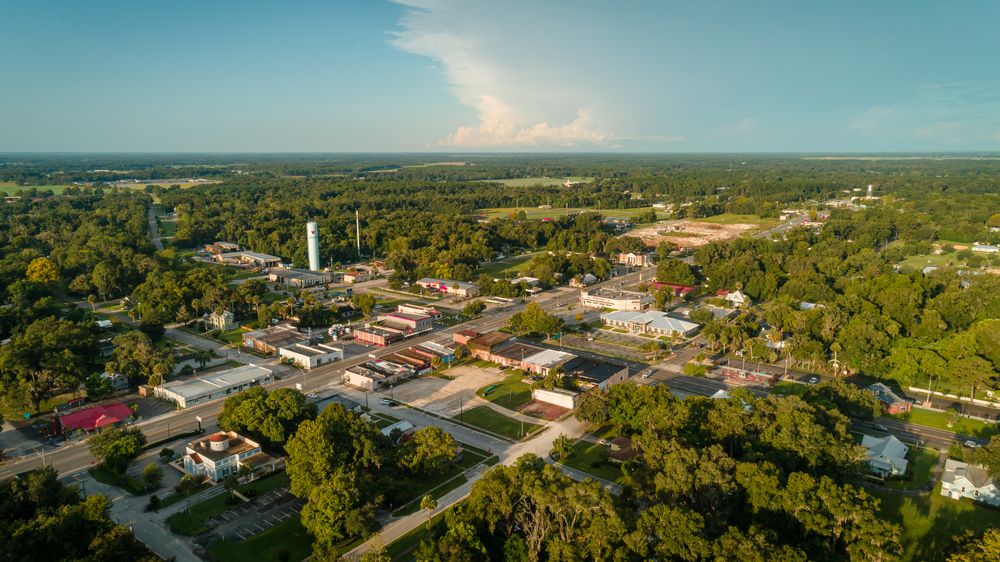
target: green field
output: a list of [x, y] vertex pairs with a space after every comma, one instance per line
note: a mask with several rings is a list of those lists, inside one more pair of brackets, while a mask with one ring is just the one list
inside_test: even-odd
[[[209, 546], [208, 551], [211, 560], [215, 562], [240, 562], [248, 560], [267, 562], [276, 562], [286, 560], [298, 561], [306, 558], [312, 553], [312, 538], [302, 525], [298, 516], [288, 519], [242, 542], [223, 540], [216, 541]], [[353, 548], [354, 542], [344, 547], [344, 551], [349, 546]]]
[[653, 207], [643, 207], [624, 209], [598, 209], [576, 208], [562, 208], [540, 209], [536, 207], [511, 208], [486, 208], [477, 210], [477, 213], [483, 214], [491, 219], [506, 218], [513, 212], [524, 210], [528, 220], [535, 220], [545, 218], [555, 218], [583, 212], [598, 212], [606, 217], [631, 219], [643, 213], [648, 213]]
[[532, 393], [530, 385], [524, 382], [523, 379], [526, 375], [523, 371], [518, 370], [509, 375], [501, 382], [495, 384], [496, 388], [493, 389], [490, 394], [484, 396], [484, 389], [491, 385], [484, 386], [477, 391], [477, 395], [484, 398], [489, 401], [508, 409], [516, 411], [518, 408], [532, 400]]
[[563, 185], [566, 181], [575, 182], [590, 183], [595, 179], [591, 177], [568, 176], [566, 177], [534, 177], [506, 179], [486, 180], [484, 181], [498, 182], [510, 187], [548, 186], [556, 186]]
[[996, 511], [976, 505], [969, 499], [953, 500], [941, 495], [939, 483], [929, 495], [913, 497], [885, 492], [872, 493], [881, 499], [880, 515], [887, 520], [900, 525], [902, 529], [900, 541], [904, 548], [904, 560], [927, 562], [944, 560], [947, 550], [952, 544], [952, 537], [960, 535], [967, 530], [979, 532], [996, 525], [1000, 517]]
[[925, 267], [929, 266], [940, 267], [956, 267], [965, 265], [965, 261], [958, 258], [957, 253], [932, 254], [925, 254], [911, 255], [898, 263], [900, 268], [911, 270], [921, 270]]
[[607, 447], [600, 444], [581, 440], [574, 443], [574, 453], [569, 459], [565, 460], [563, 464], [607, 481], [616, 482], [623, 476], [619, 466], [607, 460]]
[[909, 461], [908, 468], [912, 475], [912, 478], [905, 480], [890, 480], [884, 483], [885, 486], [898, 489], [918, 489], [930, 482], [933, 470], [937, 464], [940, 452], [934, 449], [918, 447], [911, 447], [907, 456]]
[[773, 386], [770, 391], [771, 393], [783, 396], [794, 395], [800, 395], [804, 393], [807, 387], [803, 384], [787, 381], [780, 381]]
[[763, 218], [757, 215], [734, 214], [732, 213], [722, 213], [722, 214], [704, 218], [689, 219], [693, 221], [720, 224], [754, 224], [762, 226], [775, 226], [783, 222], [776, 218]]
[[51, 191], [56, 195], [62, 194], [66, 188], [71, 187], [67, 185], [33, 185], [19, 186], [13, 182], [5, 181], [0, 181], [0, 192], [3, 192], [12, 197], [17, 191], [22, 190], [26, 192], [32, 188], [36, 189], [40, 192], [47, 191]]
[[465, 424], [480, 428], [498, 435], [514, 440], [522, 439], [522, 427], [526, 435], [542, 427], [541, 425], [518, 421], [498, 413], [486, 406], [478, 406], [452, 418]]
[[1000, 432], [1000, 428], [996, 425], [977, 420], [960, 417], [954, 427], [948, 427], [948, 413], [917, 408], [913, 408], [910, 412], [898, 415], [886, 416], [887, 417], [918, 425], [945, 430], [981, 438], [987, 438]]
[[485, 274], [498, 278], [503, 278], [507, 273], [512, 278], [524, 275], [530, 270], [530, 262], [537, 253], [531, 253], [518, 256], [513, 256], [494, 261], [480, 267], [479, 272]]

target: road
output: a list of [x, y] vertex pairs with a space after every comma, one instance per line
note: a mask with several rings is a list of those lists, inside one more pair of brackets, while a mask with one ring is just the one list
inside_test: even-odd
[[753, 234], [753, 238], [771, 238], [777, 234], [782, 234], [791, 229], [799, 226], [808, 219], [808, 216], [804, 214], [800, 214], [788, 221], [766, 230]]
[[147, 210], [147, 219], [149, 226], [150, 237], [153, 245], [159, 250], [163, 250], [164, 248], [156, 219], [154, 206], [151, 204]]

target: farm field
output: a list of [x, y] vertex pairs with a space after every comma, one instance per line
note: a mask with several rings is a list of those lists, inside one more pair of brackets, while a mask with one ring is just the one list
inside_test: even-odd
[[483, 214], [492, 219], [508, 217], [512, 212], [524, 210], [528, 220], [536, 220], [544, 218], [555, 218], [583, 212], [597, 212], [602, 214], [606, 217], [623, 218], [631, 219], [650, 211], [652, 207], [643, 207], [623, 209], [599, 209], [577, 208], [561, 208], [541, 209], [536, 207], [506, 208], [489, 208], [479, 209], [477, 213]]

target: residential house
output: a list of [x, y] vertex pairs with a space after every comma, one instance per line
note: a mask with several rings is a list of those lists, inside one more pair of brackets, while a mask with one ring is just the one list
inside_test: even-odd
[[867, 449], [867, 462], [872, 472], [883, 478], [904, 476], [906, 472], [908, 462], [906, 458], [908, 447], [892, 434], [881, 438], [868, 435], [864, 435], [862, 439], [862, 446]]
[[228, 331], [237, 328], [237, 324], [233, 313], [227, 310], [220, 311], [222, 312], [215, 311], [205, 316], [205, 322], [206, 328], [211, 330]]
[[573, 288], [583, 288], [587, 286], [591, 285], [597, 282], [598, 278], [592, 274], [588, 273], [580, 275], [579, 274], [571, 279], [569, 286]]
[[119, 373], [113, 373], [105, 371], [100, 374], [101, 379], [106, 379], [114, 392], [129, 390], [130, 386], [129, 381], [127, 377]]
[[912, 401], [903, 398], [898, 395], [886, 385], [882, 383], [874, 383], [867, 388], [878, 398], [882, 406], [883, 412], [890, 414], [899, 414], [909, 412], [912, 408]]
[[996, 507], [1000, 507], [1000, 488], [983, 466], [972, 465], [952, 459], [946, 459], [944, 472], [941, 478], [941, 494], [952, 499], [959, 499], [964, 497]]
[[739, 290], [734, 291], [720, 290], [716, 292], [716, 296], [721, 297], [730, 303], [732, 306], [739, 307], [749, 306], [752, 302], [750, 298], [746, 294]]

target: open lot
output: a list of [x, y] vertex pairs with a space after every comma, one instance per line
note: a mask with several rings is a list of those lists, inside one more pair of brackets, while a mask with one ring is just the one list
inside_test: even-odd
[[579, 208], [559, 208], [543, 209], [535, 207], [507, 208], [488, 208], [480, 209], [476, 212], [482, 214], [491, 219], [508, 217], [511, 213], [524, 210], [528, 220], [536, 220], [544, 218], [555, 218], [583, 212], [598, 212], [606, 217], [623, 218], [634, 218], [641, 214], [649, 212], [652, 208], [647, 206], [627, 209], [601, 209]]
[[720, 215], [709, 219], [689, 220], [672, 220], [660, 221], [655, 224], [631, 230], [628, 235], [642, 239], [649, 246], [656, 246], [662, 241], [669, 241], [681, 248], [695, 248], [713, 242], [728, 240], [760, 229], [764, 226], [759, 219], [753, 222], [728, 222], [743, 215]]
[[542, 427], [541, 425], [519, 421], [501, 414], [486, 406], [478, 406], [464, 412], [459, 416], [452, 417], [465, 424], [477, 427], [512, 440], [520, 440], [525, 436]]
[[436, 377], [421, 377], [400, 385], [393, 390], [393, 397], [401, 402], [445, 416], [451, 417], [457, 415], [463, 406], [467, 409], [474, 401], [478, 389], [489, 384], [498, 383], [503, 380], [503, 375], [499, 369], [494, 367], [481, 367], [466, 364], [452, 368], [442, 372], [453, 378], [449, 380]]

